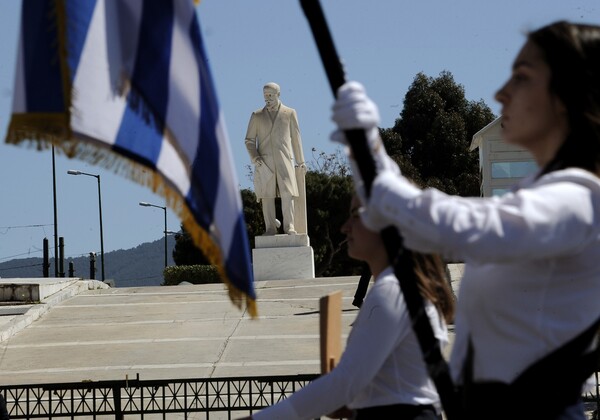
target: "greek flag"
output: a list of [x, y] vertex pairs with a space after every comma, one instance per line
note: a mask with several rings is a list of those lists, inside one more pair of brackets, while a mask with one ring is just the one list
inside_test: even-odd
[[52, 144], [68, 156], [103, 166], [144, 185], [164, 196], [198, 246], [212, 263], [218, 267], [233, 302], [241, 308], [245, 302], [251, 316], [257, 316], [249, 247], [238, 184], [222, 113], [219, 107], [201, 35], [200, 26], [192, 0], [23, 0], [12, 118], [6, 139], [7, 143], [32, 143], [39, 148], [47, 148]]

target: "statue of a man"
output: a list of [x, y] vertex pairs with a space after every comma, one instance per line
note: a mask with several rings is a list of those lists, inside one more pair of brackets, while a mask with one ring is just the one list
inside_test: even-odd
[[297, 234], [294, 225], [294, 198], [299, 195], [295, 171], [295, 165], [299, 166], [305, 174], [306, 169], [296, 111], [282, 104], [280, 100], [280, 87], [275, 83], [267, 83], [263, 88], [263, 94], [266, 105], [252, 113], [245, 138], [245, 143], [251, 160], [255, 166], [254, 182], [257, 199], [262, 202], [262, 207], [266, 230], [264, 235], [274, 235], [277, 230], [276, 222], [275, 199], [277, 195], [281, 197], [283, 220], [283, 230], [288, 234]]

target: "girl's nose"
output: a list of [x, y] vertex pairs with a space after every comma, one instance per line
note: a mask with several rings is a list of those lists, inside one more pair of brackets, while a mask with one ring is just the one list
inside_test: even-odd
[[494, 97], [496, 101], [504, 105], [508, 99], [507, 86], [508, 82], [505, 84], [496, 92]]

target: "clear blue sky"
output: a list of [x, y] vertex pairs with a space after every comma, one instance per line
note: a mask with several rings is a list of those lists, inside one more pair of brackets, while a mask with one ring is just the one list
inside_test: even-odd
[[[525, 31], [559, 19], [600, 23], [600, 5], [597, 0], [421, 0], [347, 0], [341, 1], [321, 0], [339, 53], [345, 64], [348, 79], [361, 81], [380, 108], [383, 128], [391, 127], [401, 111], [404, 96], [418, 71], [434, 77], [444, 70], [451, 71], [457, 83], [464, 86], [468, 100], [484, 100], [497, 115], [500, 108], [492, 96], [508, 76], [512, 60], [522, 45]], [[330, 120], [331, 93], [309, 27], [297, 0], [202, 0], [197, 8], [213, 75], [234, 155], [235, 167], [241, 188], [251, 188], [247, 167], [250, 163], [243, 142], [250, 113], [263, 105], [262, 86], [272, 80], [282, 87], [281, 101], [297, 110], [307, 163], [312, 161], [312, 149], [332, 153], [335, 149], [328, 139], [333, 126]], [[48, 237], [53, 257], [53, 206], [51, 153], [3, 143], [10, 118], [20, 7], [19, 0], [0, 0], [0, 262], [29, 256], [42, 257], [42, 238]], [[101, 175], [104, 244], [105, 252], [132, 247], [162, 238], [164, 227], [164, 215], [162, 209], [139, 207], [139, 200], [164, 206], [164, 200], [147, 189], [95, 166], [56, 156], [58, 235], [65, 238], [65, 256], [72, 257], [100, 251], [97, 185], [96, 178], [66, 175], [67, 170], [74, 169]], [[181, 222], [169, 211], [167, 229], [177, 231]]]

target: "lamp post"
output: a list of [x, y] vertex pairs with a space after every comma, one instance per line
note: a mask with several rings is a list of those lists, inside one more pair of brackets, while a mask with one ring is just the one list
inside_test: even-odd
[[164, 264], [166, 269], [168, 265], [167, 254], [168, 256], [167, 249], [167, 235], [169, 231], [167, 231], [167, 210], [166, 206], [160, 206], [145, 202], [139, 202], [140, 207], [141, 206], [148, 207], [153, 207], [163, 209], [164, 213]]
[[55, 277], [59, 277], [58, 264], [58, 241], [57, 218], [57, 210], [56, 187], [55, 159], [55, 154], [54, 145], [52, 145], [52, 155], [53, 189], [53, 193], [54, 215], [54, 250], [55, 248], [54, 257], [54, 265]]
[[84, 175], [94, 177], [97, 179], [98, 190], [99, 210], [100, 232], [101, 256], [101, 269], [102, 281], [105, 282], [104, 257], [103, 234], [102, 216], [101, 195], [101, 182], [99, 174], [92, 174], [84, 172], [77, 170], [69, 170], [66, 172], [70, 175]]

